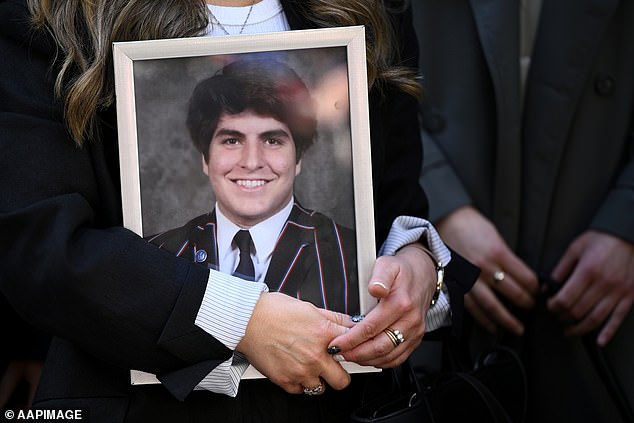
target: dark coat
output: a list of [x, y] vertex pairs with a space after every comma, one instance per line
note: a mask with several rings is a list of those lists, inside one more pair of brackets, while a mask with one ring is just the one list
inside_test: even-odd
[[[359, 294], [356, 267], [356, 245], [353, 230], [338, 225], [330, 218], [324, 215], [301, 207], [295, 203], [278, 239], [264, 281], [268, 286], [270, 291], [278, 291], [302, 300], [309, 301], [319, 307], [352, 315], [359, 313]], [[150, 242], [175, 254], [211, 269], [218, 269], [216, 215], [214, 211], [197, 217], [180, 227], [149, 238]]]
[[[450, 2], [417, 0], [413, 5], [421, 50], [421, 69], [425, 79], [426, 101], [423, 108], [425, 159], [423, 185], [430, 200], [432, 222], [461, 206], [471, 204], [492, 220], [507, 242], [538, 274], [549, 275], [571, 241], [589, 228], [604, 231], [634, 243], [634, 40], [634, 2], [609, 0], [544, 0], [522, 106], [520, 96], [518, 1], [459, 0]], [[547, 313], [537, 312], [528, 325], [529, 376], [534, 378], [530, 412], [537, 421], [617, 421], [613, 404], [597, 375], [579, 339], [563, 339], [559, 323]], [[610, 356], [621, 355], [625, 366], [616, 371], [629, 388], [629, 400], [634, 403], [632, 316], [605, 352]]]

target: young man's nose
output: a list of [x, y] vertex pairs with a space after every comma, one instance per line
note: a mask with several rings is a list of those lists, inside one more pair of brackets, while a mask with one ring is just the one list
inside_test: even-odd
[[262, 159], [262, 155], [261, 146], [259, 142], [247, 142], [244, 147], [242, 151], [241, 161], [241, 165], [246, 168], [253, 169], [257, 168], [261, 166]]

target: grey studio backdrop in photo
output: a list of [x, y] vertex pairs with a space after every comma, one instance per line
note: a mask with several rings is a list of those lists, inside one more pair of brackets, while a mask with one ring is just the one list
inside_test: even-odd
[[225, 63], [248, 56], [270, 55], [289, 64], [304, 81], [318, 104], [318, 132], [316, 141], [304, 154], [301, 173], [296, 179], [295, 188], [296, 197], [303, 206], [319, 211], [334, 218], [339, 223], [350, 228], [355, 228], [353, 190], [352, 162], [345, 47], [331, 47], [262, 53], [255, 53], [138, 61], [134, 63], [134, 76], [140, 172], [143, 236], [152, 235], [182, 225], [194, 217], [211, 210], [214, 205], [214, 198], [207, 178], [202, 171], [201, 157], [192, 144], [185, 124], [189, 98], [198, 81], [214, 75]]

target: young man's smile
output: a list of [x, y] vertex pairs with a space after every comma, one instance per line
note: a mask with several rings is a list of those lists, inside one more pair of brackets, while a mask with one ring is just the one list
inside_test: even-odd
[[267, 183], [269, 181], [261, 180], [244, 180], [240, 179], [242, 180], [236, 180], [235, 183], [242, 187], [246, 189], [255, 189], [260, 187]]

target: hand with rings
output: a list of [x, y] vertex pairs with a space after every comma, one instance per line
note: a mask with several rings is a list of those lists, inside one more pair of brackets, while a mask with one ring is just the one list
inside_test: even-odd
[[[498, 266], [481, 265], [482, 273], [471, 290], [465, 297], [465, 307], [478, 322], [491, 333], [495, 333], [501, 328], [519, 336], [524, 333], [524, 326], [520, 319], [513, 313], [511, 308], [506, 305], [501, 298], [505, 298], [516, 307], [527, 310], [534, 306], [537, 286], [537, 279], [535, 274], [517, 259], [516, 267], [507, 267], [503, 270]], [[498, 270], [487, 270], [492, 268]], [[512, 272], [506, 270], [510, 268]]]
[[437, 224], [437, 228], [445, 242], [457, 252], [479, 267], [481, 271], [480, 277], [465, 297], [465, 307], [481, 326], [491, 332], [496, 332], [499, 327], [519, 335], [523, 334], [524, 326], [500, 297], [507, 299], [514, 306], [524, 309], [533, 308], [538, 289], [537, 276], [511, 249], [491, 222], [477, 210], [470, 206], [464, 206], [447, 215]]
[[403, 362], [420, 343], [425, 331], [425, 317], [436, 288], [436, 278], [437, 274], [434, 263], [420, 247], [413, 243], [400, 249], [395, 256], [382, 256], [377, 259], [369, 283], [369, 292], [381, 301], [360, 321], [354, 322], [350, 319], [350, 331], [332, 340], [329, 345], [341, 351], [340, 357], [358, 364], [383, 368], [395, 367]]
[[284, 294], [274, 292], [262, 294], [255, 307], [246, 329], [245, 335], [237, 346], [236, 351], [241, 352], [258, 371], [289, 393], [312, 395], [320, 395], [325, 391], [326, 383], [335, 390], [344, 389], [350, 382], [350, 376], [338, 361], [333, 359], [326, 349], [330, 341], [348, 330], [341, 322], [350, 320], [349, 316], [318, 308], [311, 303], [302, 301]]

